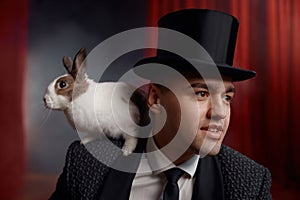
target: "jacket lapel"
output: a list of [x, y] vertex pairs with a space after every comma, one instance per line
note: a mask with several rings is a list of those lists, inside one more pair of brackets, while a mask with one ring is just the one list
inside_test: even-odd
[[193, 191], [192, 200], [224, 200], [224, 191], [222, 174], [219, 162], [216, 156], [207, 156], [204, 158], [200, 159], [198, 165], [196, 173], [196, 178]]
[[[198, 165], [196, 173], [196, 178], [193, 191], [192, 200], [224, 200], [224, 191], [222, 174], [219, 162], [216, 156], [207, 156], [204, 158], [200, 159]], [[132, 183], [136, 173], [125, 172], [116, 170], [113, 166], [108, 173], [105, 179], [103, 184], [103, 188], [99, 191], [97, 199], [104, 200], [108, 200], [112, 199], [117, 200], [127, 200], [129, 199]], [[139, 165], [140, 159], [142, 157], [133, 157], [129, 156], [127, 157], [121, 156], [115, 161], [114, 165], [118, 165], [126, 163], [131, 165], [132, 169], [136, 169], [133, 171], [136, 171]], [[140, 139], [140, 140], [135, 152], [138, 153], [142, 153], [145, 147], [146, 143], [146, 139]]]
[[136, 171], [137, 171], [142, 153], [145, 147], [146, 141], [145, 139], [140, 139], [137, 147], [136, 148], [135, 153], [140, 153], [140, 156], [126, 156], [128, 157], [121, 156], [117, 159], [116, 160], [107, 175], [104, 181], [102, 190], [100, 190], [98, 196], [100, 200], [108, 200], [112, 199], [117, 200], [127, 200], [129, 199], [132, 183], [135, 176], [135, 173], [131, 173], [117, 170], [114, 166], [120, 166], [126, 164], [131, 170]]
[[132, 182], [136, 174], [123, 172], [113, 169], [111, 169], [111, 170], [107, 176], [106, 180], [103, 186], [99, 199], [102, 200], [108, 200], [112, 199], [117, 200], [128, 200], [130, 194]]

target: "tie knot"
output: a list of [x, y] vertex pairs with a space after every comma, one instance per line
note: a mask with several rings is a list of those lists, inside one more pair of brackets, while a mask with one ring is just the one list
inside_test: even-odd
[[171, 169], [170, 169], [164, 172], [167, 179], [169, 183], [177, 183], [177, 182], [182, 175], [183, 175], [184, 171], [178, 168], [173, 168]]

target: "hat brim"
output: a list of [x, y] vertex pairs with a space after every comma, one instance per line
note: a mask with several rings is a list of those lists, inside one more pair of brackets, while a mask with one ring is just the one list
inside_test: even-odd
[[208, 69], [208, 67], [212, 67], [213, 66], [217, 67], [219, 73], [223, 76], [231, 77], [233, 82], [243, 81], [249, 79], [253, 78], [256, 74], [256, 72], [251, 70], [248, 70], [231, 66], [232, 65], [213, 63], [209, 63], [205, 61], [201, 60], [191, 59], [184, 59], [180, 57], [176, 56], [154, 56], [156, 57], [151, 57], [145, 58], [141, 60], [134, 65], [134, 70], [136, 74], [142, 77], [147, 78], [147, 74], [144, 73], [140, 70], [135, 70], [136, 67], [145, 64], [156, 63], [166, 65], [180, 72], [189, 72], [189, 71], [197, 73], [201, 72], [195, 68], [195, 66], [200, 67], [204, 67], [201, 69]]

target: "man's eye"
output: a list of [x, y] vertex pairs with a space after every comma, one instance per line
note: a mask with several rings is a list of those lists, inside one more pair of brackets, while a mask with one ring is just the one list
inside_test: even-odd
[[209, 97], [209, 93], [206, 91], [199, 91], [194, 93], [198, 96], [197, 97], [202, 99], [205, 98]]
[[233, 96], [229, 95], [225, 95], [224, 98], [224, 100], [230, 103], [233, 101]]

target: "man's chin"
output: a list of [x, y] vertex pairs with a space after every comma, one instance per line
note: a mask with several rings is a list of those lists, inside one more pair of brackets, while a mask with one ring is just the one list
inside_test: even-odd
[[194, 151], [197, 154], [201, 156], [199, 157], [204, 157], [208, 155], [210, 156], [214, 156], [218, 154], [220, 151], [221, 145], [219, 144], [215, 144], [212, 146], [202, 146], [201, 148]]
[[208, 155], [213, 156], [217, 155], [220, 151], [221, 146], [217, 145], [208, 153]]

